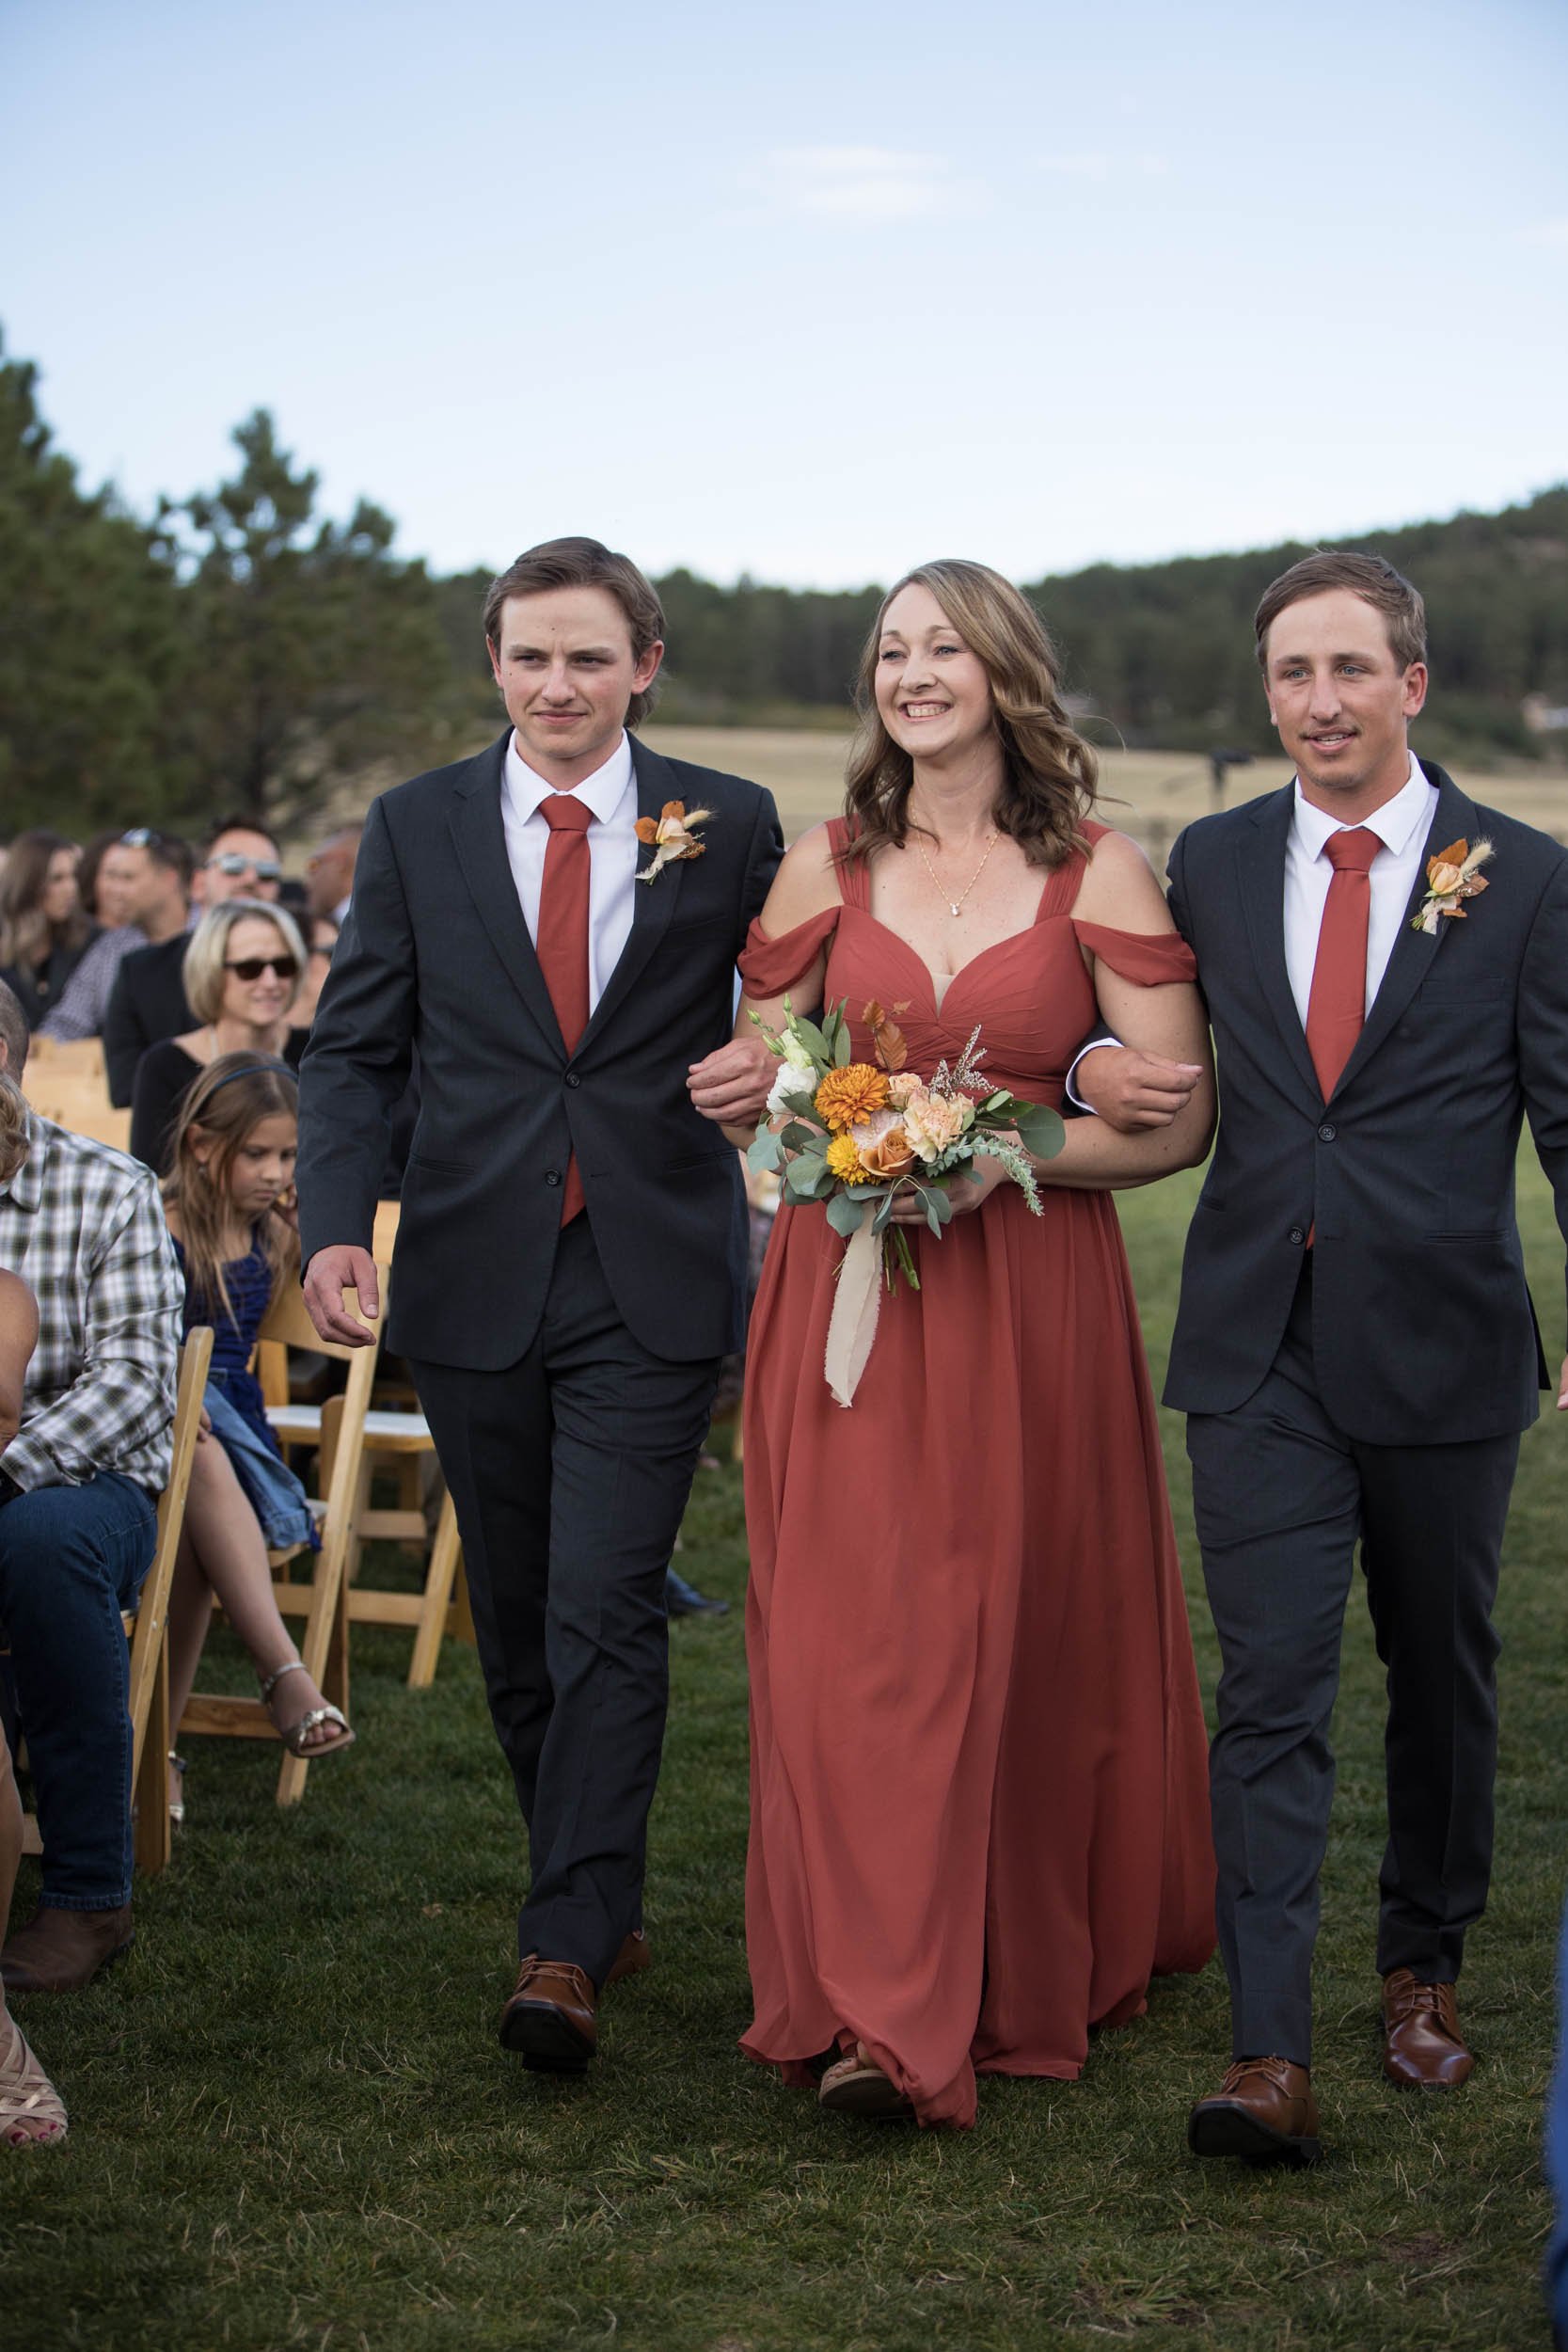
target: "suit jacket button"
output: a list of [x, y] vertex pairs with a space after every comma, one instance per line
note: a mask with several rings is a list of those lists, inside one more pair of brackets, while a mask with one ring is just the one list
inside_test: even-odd
[[1320, 1126], [1317, 1132], [1319, 1139], [1324, 1142], [1332, 1142], [1337, 1137], [1337, 1127], [1332, 1123], [1325, 1122]]
[[1307, 1237], [1305, 1229], [1298, 1226], [1291, 1228], [1289, 1234], [1289, 1241], [1293, 1246], [1299, 1247], [1304, 1245]]
[[549, 1186], [558, 1186], [562, 1181], [560, 1171], [553, 1169], [546, 1171], [545, 1180]]
[[567, 1073], [565, 1076], [565, 1083], [567, 1087], [577, 1089], [581, 1083], [579, 1076], [574, 1073]]

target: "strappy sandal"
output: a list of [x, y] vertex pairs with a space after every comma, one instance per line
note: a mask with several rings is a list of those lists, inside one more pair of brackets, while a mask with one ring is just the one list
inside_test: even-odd
[[[292, 1756], [307, 1761], [318, 1761], [343, 1752], [356, 1738], [339, 1707], [325, 1703], [308, 1711], [277, 1736]], [[289, 1673], [308, 1671], [303, 1661], [296, 1659], [285, 1663], [261, 1681], [260, 1692], [263, 1705], [268, 1704], [278, 1682]], [[309, 1734], [324, 1724], [335, 1725], [341, 1736], [324, 1743], [309, 1744]]]
[[866, 2053], [863, 2044], [857, 2043], [855, 2053], [828, 2067], [821, 2077], [818, 2091], [819, 2106], [829, 2110], [877, 2122], [904, 2122], [915, 2120], [914, 2104]]
[[15, 2019], [7, 2017], [13, 2038], [10, 2054], [0, 2061], [0, 2142], [14, 2148], [55, 2143], [67, 2136], [68, 2122], [64, 2104], [40, 2066]]

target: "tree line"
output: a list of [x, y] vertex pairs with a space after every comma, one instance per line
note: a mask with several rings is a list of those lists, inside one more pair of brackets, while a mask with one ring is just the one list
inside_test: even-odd
[[[43, 821], [87, 831], [127, 815], [178, 826], [232, 806], [289, 831], [307, 822], [345, 783], [456, 756], [481, 743], [499, 720], [479, 620], [489, 574], [438, 575], [393, 553], [393, 518], [365, 500], [341, 522], [319, 512], [319, 478], [280, 446], [269, 412], [260, 408], [233, 432], [237, 462], [226, 482], [136, 516], [111, 488], [86, 490], [39, 410], [36, 367], [0, 353], [0, 804], [8, 830]], [[1287, 546], [1133, 567], [1100, 564], [1026, 585], [1063, 650], [1068, 686], [1095, 739], [1185, 750], [1271, 748], [1251, 648], [1250, 612], [1267, 581], [1308, 548]], [[1568, 735], [1528, 723], [1568, 707], [1568, 485], [1497, 514], [1403, 527], [1341, 544], [1382, 552], [1417, 580], [1428, 602], [1434, 681], [1421, 748], [1473, 767], [1564, 755]], [[880, 589], [790, 590], [745, 580], [726, 588], [681, 568], [659, 579], [670, 647], [658, 715], [690, 723], [841, 724]]]

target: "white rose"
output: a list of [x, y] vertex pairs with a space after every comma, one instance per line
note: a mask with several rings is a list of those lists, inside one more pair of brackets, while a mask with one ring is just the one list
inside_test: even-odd
[[811, 1102], [816, 1090], [815, 1073], [809, 1064], [803, 1069], [786, 1058], [782, 1064], [768, 1099], [767, 1107], [769, 1114], [777, 1115], [786, 1113]]

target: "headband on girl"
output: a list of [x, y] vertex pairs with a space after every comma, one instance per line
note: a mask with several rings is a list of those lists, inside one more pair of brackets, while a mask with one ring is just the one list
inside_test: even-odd
[[275, 1072], [286, 1075], [297, 1084], [297, 1073], [290, 1064], [281, 1058], [268, 1057], [245, 1064], [227, 1073], [210, 1087], [204, 1098], [204, 1102], [230, 1083], [242, 1078], [269, 1072]]

